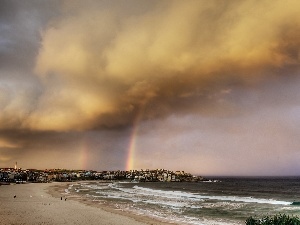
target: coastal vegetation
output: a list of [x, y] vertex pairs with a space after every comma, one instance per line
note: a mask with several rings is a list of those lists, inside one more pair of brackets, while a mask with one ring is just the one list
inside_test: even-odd
[[246, 222], [244, 223], [247, 225], [300, 225], [300, 219], [296, 216], [291, 216], [284, 214], [280, 214], [278, 215], [270, 216], [266, 216], [260, 219], [258, 219], [251, 217], [247, 218]]

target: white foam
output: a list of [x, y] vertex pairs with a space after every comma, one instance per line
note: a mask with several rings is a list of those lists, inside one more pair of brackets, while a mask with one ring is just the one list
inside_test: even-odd
[[[169, 205], [173, 204], [174, 207], [178, 207], [178, 201], [183, 201], [189, 204], [192, 202], [199, 202], [207, 200], [213, 200], [233, 202], [254, 203], [264, 204], [283, 205], [290, 205], [292, 202], [273, 200], [275, 199], [268, 199], [248, 197], [238, 196], [220, 196], [202, 195], [195, 193], [180, 191], [169, 191], [147, 188], [141, 187], [136, 185], [132, 188], [125, 188], [120, 186], [119, 183], [104, 183], [106, 184], [88, 185], [81, 185], [85, 187], [79, 191], [88, 190], [84, 188], [97, 189], [106, 189], [111, 188], [120, 192], [110, 193], [109, 198], [119, 198], [131, 200], [136, 202], [141, 201], [150, 200], [148, 199], [142, 199], [142, 196], [154, 198], [159, 198], [154, 200], [159, 204], [164, 204]], [[182, 207], [186, 207], [186, 204], [180, 203], [179, 205], [182, 205]], [[106, 196], [108, 196], [101, 192], [95, 192]], [[115, 197], [112, 196], [115, 195]]]
[[[175, 191], [147, 188], [136, 185], [132, 187], [123, 187], [121, 183], [101, 183], [94, 185], [89, 184], [81, 185], [80, 190], [90, 189], [92, 194], [88, 196], [94, 198], [113, 199], [121, 199], [120, 203], [117, 208], [133, 211], [138, 214], [145, 214], [151, 217], [155, 217], [162, 220], [179, 224], [206, 225], [217, 225], [240, 224], [238, 221], [230, 222], [219, 219], [218, 221], [208, 218], [184, 217], [185, 209], [192, 209], [198, 212], [202, 212], [203, 209], [212, 208], [220, 208], [226, 210], [234, 210], [244, 206], [248, 203], [270, 204], [283, 205], [290, 205], [292, 202], [280, 201], [272, 199], [255, 198], [251, 197], [235, 196], [212, 195], [195, 193], [186, 191]], [[261, 207], [274, 207], [264, 205]], [[126, 204], [123, 200], [129, 201]]]
[[280, 201], [272, 199], [262, 199], [250, 197], [229, 196], [202, 196], [202, 198], [213, 200], [230, 201], [239, 202], [252, 203], [269, 204], [287, 205], [290, 205], [291, 203], [292, 202]]
[[150, 195], [150, 193], [153, 195], [157, 195], [161, 196], [179, 198], [188, 198], [191, 200], [195, 199], [196, 200], [203, 200], [208, 199], [213, 200], [230, 201], [239, 202], [252, 203], [271, 204], [286, 205], [290, 205], [291, 203], [292, 202], [280, 201], [272, 199], [263, 199], [250, 197], [230, 196], [217, 196], [201, 195], [194, 193], [185, 192], [179, 191], [168, 191], [158, 190], [136, 186], [132, 187], [137, 190], [140, 190], [140, 194]]

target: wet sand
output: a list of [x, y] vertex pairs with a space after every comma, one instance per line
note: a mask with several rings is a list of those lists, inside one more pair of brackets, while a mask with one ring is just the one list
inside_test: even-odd
[[140, 215], [135, 215], [110, 208], [103, 204], [87, 202], [82, 199], [64, 194], [64, 190], [67, 185], [66, 183], [29, 183], [25, 184], [20, 184], [4, 185], [0, 186], [0, 225], [8, 225], [12, 224], [17, 225], [58, 225], [62, 224], [71, 225], [77, 224], [86, 225], [149, 225], [164, 225], [168, 224]]

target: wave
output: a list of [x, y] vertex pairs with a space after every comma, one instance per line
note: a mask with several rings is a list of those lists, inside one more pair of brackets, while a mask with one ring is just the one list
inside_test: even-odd
[[219, 196], [201, 195], [196, 193], [192, 193], [179, 191], [168, 191], [158, 190], [136, 186], [135, 185], [132, 189], [139, 190], [139, 194], [150, 195], [160, 196], [164, 196], [168, 198], [188, 198], [191, 200], [203, 200], [207, 199], [212, 200], [227, 201], [236, 202], [253, 203], [268, 204], [287, 205], [291, 205], [292, 203], [293, 202], [282, 201], [271, 199], [256, 198], [252, 197], [231, 196]]
[[[281, 201], [274, 199], [260, 198], [252, 196], [231, 196], [219, 194], [212, 195], [186, 189], [182, 190], [173, 190], [142, 187], [143, 184], [134, 184], [128, 185], [124, 182], [99, 183], [79, 184], [72, 186], [71, 190], [80, 192], [89, 198], [93, 201], [100, 201], [106, 198], [108, 203], [122, 210], [127, 210], [139, 214], [147, 215], [161, 220], [179, 224], [202, 225], [215, 225], [242, 224], [242, 221], [235, 220], [234, 217], [237, 214], [245, 216], [253, 207], [267, 211], [272, 211], [284, 210], [294, 213], [295, 207], [291, 206], [291, 202]], [[226, 212], [228, 216], [219, 219], [217, 215], [220, 213]], [[89, 194], [85, 193], [88, 188], [90, 190]]]
[[[142, 196], [147, 196], [152, 198], [156, 197], [160, 199], [162, 198], [165, 199], [163, 204], [169, 205], [172, 204], [168, 202], [172, 201], [176, 203], [172, 205], [176, 207], [180, 205], [183, 207], [188, 207], [187, 204], [182, 203], [178, 204], [178, 201], [190, 203], [193, 202], [197, 202], [209, 200], [223, 201], [230, 202], [253, 203], [265, 204], [280, 205], [291, 205], [292, 202], [285, 201], [281, 201], [273, 199], [256, 198], [251, 196], [233, 196], [211, 195], [205, 195], [197, 193], [188, 192], [180, 191], [173, 191], [161, 190], [149, 188], [141, 187], [136, 185], [131, 188], [126, 188], [121, 186], [122, 183], [105, 183], [107, 184], [95, 185], [81, 185], [87, 188], [98, 190], [105, 189], [109, 188], [120, 191], [120, 193], [110, 193], [109, 196], [100, 192], [95, 192], [98, 194], [102, 194], [110, 198], [119, 198], [131, 200], [135, 202], [142, 201], [155, 204], [155, 201], [146, 201], [139, 198]], [[156, 203], [162, 204], [162, 202], [160, 201]], [[84, 188], [80, 190], [85, 190]]]

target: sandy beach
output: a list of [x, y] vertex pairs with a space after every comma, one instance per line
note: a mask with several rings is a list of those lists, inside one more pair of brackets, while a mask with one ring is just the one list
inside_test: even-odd
[[81, 224], [91, 225], [95, 224], [100, 225], [145, 225], [149, 224], [156, 225], [161, 225], [166, 224], [141, 215], [135, 215], [119, 211], [97, 203], [91, 204], [75, 198], [71, 196], [67, 196], [62, 194], [66, 184], [62, 183], [29, 183], [25, 184], [20, 184], [4, 185], [0, 186], [0, 225], [8, 225], [12, 224], [17, 225], [36, 225], [41, 224], [45, 225], [64, 224], [68, 225]]

